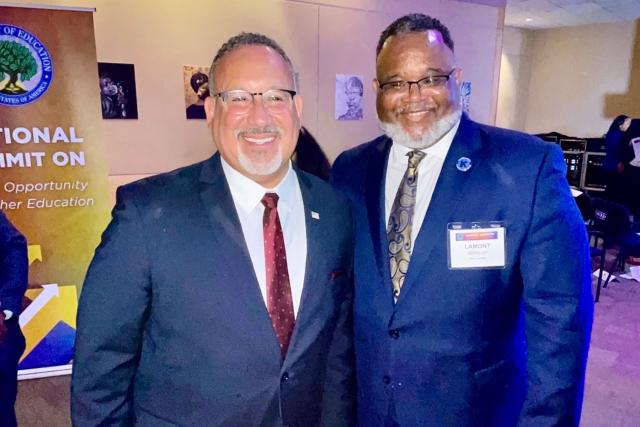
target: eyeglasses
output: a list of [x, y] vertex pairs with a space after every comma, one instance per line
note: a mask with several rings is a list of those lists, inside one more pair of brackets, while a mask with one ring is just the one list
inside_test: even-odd
[[290, 108], [293, 98], [296, 94], [296, 91], [283, 89], [271, 89], [264, 92], [258, 92], [252, 93], [245, 90], [232, 90], [220, 92], [212, 96], [220, 98], [230, 111], [237, 113], [245, 113], [249, 111], [254, 104], [256, 95], [261, 95], [264, 107], [269, 111], [283, 111]]
[[438, 75], [429, 75], [417, 81], [409, 81], [401, 80], [382, 83], [379, 84], [379, 89], [383, 94], [394, 95], [406, 93], [410, 92], [411, 85], [416, 84], [419, 90], [428, 89], [437, 89], [442, 87], [447, 83], [455, 69], [452, 69], [449, 73]]

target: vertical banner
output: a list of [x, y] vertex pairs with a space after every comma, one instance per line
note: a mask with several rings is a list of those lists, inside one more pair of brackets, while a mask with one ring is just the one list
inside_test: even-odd
[[19, 322], [27, 340], [27, 346], [19, 365], [21, 379], [69, 373], [73, 354], [77, 298], [89, 263], [108, 219], [109, 204], [108, 197], [107, 166], [102, 143], [102, 127], [92, 10], [48, 9], [0, 6], [0, 208], [26, 237], [29, 245], [29, 287], [26, 293]]

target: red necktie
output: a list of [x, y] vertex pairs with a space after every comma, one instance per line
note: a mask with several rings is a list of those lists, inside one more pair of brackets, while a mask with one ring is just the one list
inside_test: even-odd
[[265, 254], [267, 300], [267, 309], [272, 321], [272, 325], [280, 345], [283, 359], [287, 352], [295, 321], [290, 283], [289, 278], [283, 233], [277, 209], [278, 195], [274, 193], [266, 193], [261, 201], [265, 207], [263, 219], [264, 250]]

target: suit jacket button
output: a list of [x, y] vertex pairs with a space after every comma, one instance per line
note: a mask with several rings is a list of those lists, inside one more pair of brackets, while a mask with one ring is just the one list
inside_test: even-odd
[[382, 380], [384, 384], [389, 384], [391, 380], [389, 376], [388, 375], [384, 375], [386, 376], [383, 376]]
[[288, 372], [284, 372], [281, 377], [281, 382], [287, 382], [289, 380], [289, 376]]
[[398, 339], [400, 335], [399, 331], [394, 329], [395, 330], [390, 330], [389, 333], [390, 337], [394, 339]]

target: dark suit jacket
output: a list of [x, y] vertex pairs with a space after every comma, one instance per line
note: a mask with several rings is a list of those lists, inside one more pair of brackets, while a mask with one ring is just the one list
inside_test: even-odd
[[21, 312], [22, 298], [26, 289], [28, 280], [28, 270], [27, 247], [26, 240], [18, 230], [11, 224], [2, 211], [0, 213], [0, 311], [11, 310], [16, 319]]
[[[347, 201], [327, 184], [305, 173], [297, 173], [305, 206], [308, 248], [306, 272], [301, 302], [288, 354], [284, 362], [257, 282], [218, 153], [208, 160], [170, 173], [150, 178], [119, 188], [113, 216], [88, 271], [79, 304], [77, 341], [72, 382], [72, 419], [76, 426], [113, 425], [282, 426], [350, 425], [355, 415], [351, 306], [352, 302], [352, 225]], [[319, 219], [312, 218], [311, 211], [319, 213]]]
[[[561, 150], [528, 135], [476, 124], [464, 116], [447, 156], [416, 242], [398, 304], [393, 304], [384, 219], [385, 168], [391, 141], [385, 136], [343, 153], [334, 163], [333, 182], [352, 199], [356, 226], [354, 323], [358, 382], [358, 413], [360, 426], [380, 426], [393, 400], [396, 420], [402, 426], [449, 426], [578, 425], [582, 398], [584, 375], [592, 318], [590, 267], [584, 226], [566, 183]], [[506, 268], [500, 269], [449, 270], [447, 260], [446, 232], [449, 221], [505, 221], [506, 225]], [[472, 168], [465, 172], [456, 169], [457, 160], [464, 156], [472, 160]]]
[[28, 267], [27, 244], [25, 239], [20, 233], [9, 221], [1, 210], [0, 212], [0, 315], [4, 320], [3, 310], [10, 310], [13, 314], [12, 318], [3, 322], [7, 330], [0, 344], [0, 426], [16, 426], [14, 406], [17, 390], [17, 365], [25, 347], [25, 341], [18, 322], [18, 317], [21, 311], [22, 298], [28, 284]]

